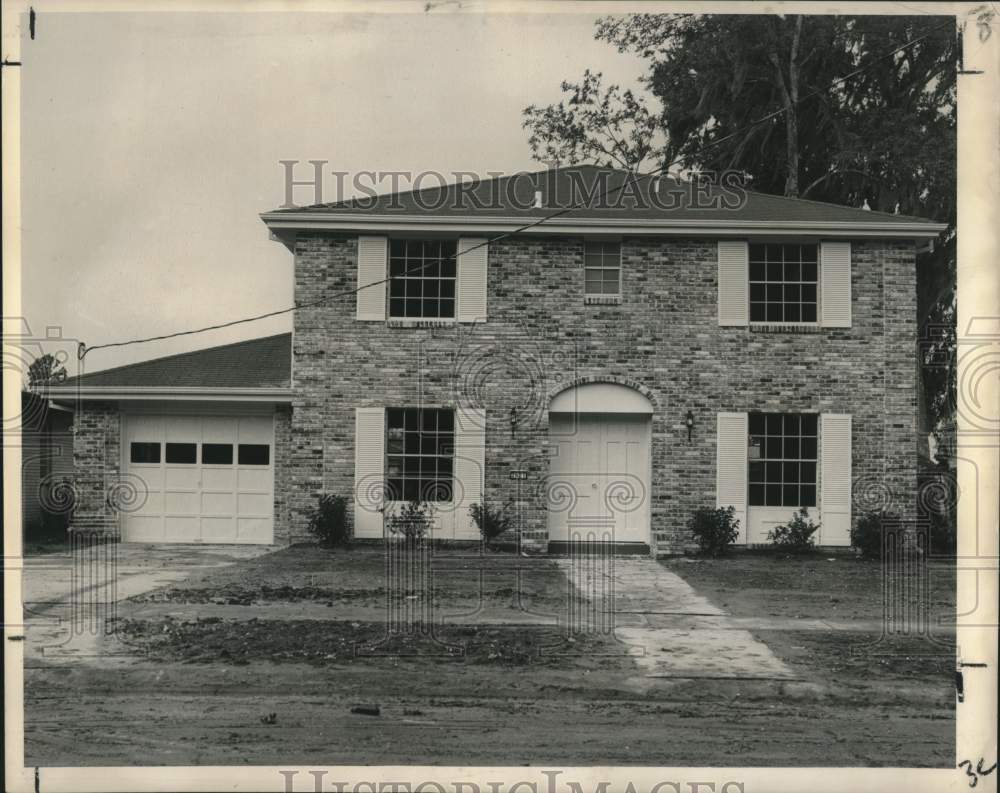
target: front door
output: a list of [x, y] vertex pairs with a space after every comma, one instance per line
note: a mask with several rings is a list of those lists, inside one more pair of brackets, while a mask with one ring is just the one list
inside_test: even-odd
[[649, 543], [650, 416], [638, 414], [586, 414], [552, 413], [550, 417], [550, 439], [553, 449], [547, 486], [548, 498], [549, 541], [590, 540], [623, 543]]

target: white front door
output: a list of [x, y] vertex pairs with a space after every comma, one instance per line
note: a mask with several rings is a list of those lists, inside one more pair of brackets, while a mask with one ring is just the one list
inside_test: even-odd
[[650, 416], [635, 414], [573, 414], [551, 413], [549, 423], [550, 439], [553, 449], [548, 484], [548, 528], [550, 541], [588, 540], [649, 543]]
[[123, 539], [128, 542], [272, 543], [273, 539], [273, 416], [209, 416], [129, 414], [125, 419], [123, 446], [124, 469], [136, 493], [135, 503], [123, 505]]

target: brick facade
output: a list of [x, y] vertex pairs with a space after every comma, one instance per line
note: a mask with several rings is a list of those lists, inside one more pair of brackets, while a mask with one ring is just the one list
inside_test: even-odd
[[109, 402], [88, 402], [77, 404], [73, 424], [74, 503], [70, 523], [70, 530], [94, 532], [120, 539], [120, 507], [127, 507], [134, 496], [126, 480], [122, 479], [120, 470], [121, 418], [117, 404]]
[[[341, 299], [296, 311], [293, 347], [294, 406], [276, 456], [280, 502], [275, 534], [295, 541], [306, 538], [306, 516], [321, 491], [351, 495], [354, 487], [354, 412], [356, 407], [472, 404], [487, 408], [486, 491], [489, 500], [516, 502], [522, 538], [540, 547], [547, 538], [544, 481], [548, 468], [547, 399], [567, 386], [588, 381], [623, 382], [638, 388], [653, 402], [651, 514], [654, 551], [664, 555], [687, 546], [684, 526], [694, 508], [715, 505], [715, 423], [719, 411], [781, 410], [850, 413], [853, 417], [854, 516], [864, 509], [887, 508], [912, 517], [916, 487], [916, 249], [911, 241], [853, 241], [853, 327], [797, 331], [718, 327], [716, 245], [712, 239], [624, 238], [621, 305], [585, 305], [582, 239], [522, 237], [492, 243], [489, 253], [488, 323], [430, 326], [356, 321], [354, 301]], [[304, 304], [356, 287], [356, 236], [300, 234], [295, 245], [295, 299]], [[510, 481], [508, 470], [528, 470], [528, 482]], [[689, 409], [696, 423], [689, 443], [684, 422]], [[509, 416], [512, 406], [520, 417], [512, 434]]]

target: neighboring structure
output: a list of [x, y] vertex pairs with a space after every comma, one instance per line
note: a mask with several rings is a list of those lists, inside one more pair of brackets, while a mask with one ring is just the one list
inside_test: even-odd
[[22, 522], [25, 538], [30, 540], [48, 538], [64, 532], [72, 505], [73, 457], [72, 412], [51, 403], [46, 397], [30, 392], [22, 392], [20, 429], [22, 470], [21, 485]]
[[[269, 212], [262, 216], [273, 236], [295, 254], [295, 332], [82, 376], [57, 390], [77, 404], [75, 456], [79, 481], [75, 525], [101, 528], [131, 541], [288, 542], [305, 539], [307, 515], [322, 492], [349, 495], [355, 537], [383, 537], [385, 507], [416, 496], [436, 503], [435, 537], [477, 539], [467, 508], [482, 499], [511, 505], [523, 544], [538, 548], [576, 538], [628, 543], [664, 555], [687, 547], [686, 521], [698, 506], [735, 505], [744, 543], [763, 542], [769, 529], [802, 505], [818, 516], [820, 545], [847, 545], [851, 522], [863, 508], [889, 508], [911, 520], [915, 514], [917, 447], [916, 386], [916, 253], [945, 227], [924, 220], [752, 193], [700, 192], [673, 180], [633, 183], [621, 172], [582, 167], [345, 203]], [[585, 205], [543, 221], [552, 212], [578, 203]]]

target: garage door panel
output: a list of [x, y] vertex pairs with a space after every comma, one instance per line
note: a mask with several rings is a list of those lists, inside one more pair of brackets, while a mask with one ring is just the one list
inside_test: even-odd
[[204, 516], [233, 516], [236, 512], [236, 498], [232, 492], [208, 492], [202, 491], [201, 498], [201, 514]]
[[241, 516], [264, 516], [270, 513], [272, 509], [272, 500], [269, 494], [240, 493], [238, 497], [238, 514]]
[[166, 442], [200, 442], [202, 433], [202, 419], [197, 417], [179, 416], [169, 416], [164, 418], [165, 438]]
[[128, 541], [141, 542], [160, 542], [164, 540], [163, 518], [159, 515], [153, 516], [146, 516], [139, 514], [131, 514], [128, 519]]
[[216, 543], [224, 543], [237, 541], [238, 537], [235, 518], [231, 517], [203, 517], [201, 520], [201, 537], [203, 542]]
[[269, 417], [244, 417], [239, 419], [238, 430], [238, 439], [240, 443], [267, 444], [272, 443], [273, 429], [273, 419]]
[[246, 518], [242, 517], [238, 519], [238, 532], [237, 536], [240, 542], [262, 543], [266, 543], [270, 542], [271, 530], [271, 518]]
[[237, 429], [237, 419], [230, 419], [216, 418], [210, 421], [206, 421], [203, 426], [202, 440], [206, 443], [218, 443], [235, 444], [238, 438]]
[[167, 515], [196, 515], [200, 514], [200, 499], [198, 491], [166, 491], [164, 501], [164, 510]]
[[[273, 416], [127, 415], [125, 424], [124, 470], [141, 481], [146, 492], [143, 505], [123, 516], [125, 540], [135, 542], [271, 543], [273, 535]], [[131, 463], [131, 442], [159, 443], [161, 452], [160, 463]], [[252, 459], [269, 462], [258, 466], [237, 463], [239, 443], [267, 446], [267, 455], [251, 449]], [[166, 443], [191, 444], [196, 452], [191, 463], [178, 455], [191, 449], [174, 449], [171, 464], [166, 461]], [[232, 465], [224, 449], [211, 448], [208, 463], [204, 463], [206, 443], [232, 445]]]
[[268, 466], [267, 468], [241, 468], [238, 473], [238, 488], [242, 491], [255, 491], [270, 492], [273, 479], [271, 470]]
[[158, 466], [138, 465], [131, 465], [129, 469], [130, 475], [143, 484], [145, 488], [150, 490], [162, 488], [164, 483], [163, 469]]
[[164, 519], [165, 540], [169, 542], [195, 542], [200, 541], [200, 519], [196, 517], [167, 515]]
[[154, 515], [158, 516], [163, 514], [164, 508], [164, 501], [162, 491], [148, 490], [145, 494], [145, 498], [138, 507], [133, 514], [136, 514], [145, 516]]
[[203, 489], [210, 490], [226, 490], [231, 491], [235, 490], [236, 480], [235, 471], [231, 468], [210, 468], [204, 467], [202, 471], [201, 483]]

